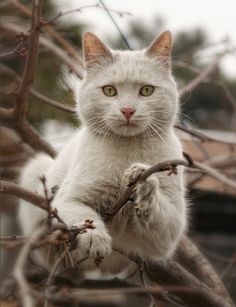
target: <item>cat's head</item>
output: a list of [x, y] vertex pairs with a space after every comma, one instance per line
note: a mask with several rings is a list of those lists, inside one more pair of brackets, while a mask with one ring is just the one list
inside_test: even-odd
[[178, 96], [175, 82], [171, 73], [171, 48], [172, 42], [171, 33], [167, 31], [153, 41], [147, 49], [138, 51], [115, 51], [110, 49], [93, 34], [88, 32], [84, 34], [83, 42], [86, 73], [79, 92], [78, 99], [78, 110], [79, 116], [83, 123], [97, 133], [101, 134], [112, 133], [129, 137], [141, 134], [163, 134], [174, 123], [178, 109]]

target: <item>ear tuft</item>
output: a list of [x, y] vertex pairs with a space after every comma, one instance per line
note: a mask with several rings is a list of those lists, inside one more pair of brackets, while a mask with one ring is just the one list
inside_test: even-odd
[[112, 57], [111, 53], [109, 49], [97, 36], [90, 32], [86, 32], [83, 36], [83, 46], [84, 56], [86, 67], [92, 66], [94, 62], [95, 63], [99, 63], [100, 58]]
[[166, 66], [170, 66], [170, 61], [172, 45], [172, 36], [170, 31], [165, 31], [158, 37], [154, 39], [147, 49], [146, 52], [147, 55], [153, 57], [157, 57], [163, 60], [166, 65]]

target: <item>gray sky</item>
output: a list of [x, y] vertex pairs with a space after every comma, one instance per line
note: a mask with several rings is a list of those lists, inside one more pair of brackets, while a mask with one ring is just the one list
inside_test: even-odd
[[[122, 11], [129, 11], [133, 16], [126, 16], [122, 18], [114, 14], [116, 20], [125, 34], [127, 28], [127, 24], [130, 20], [138, 18], [148, 23], [157, 15], [164, 18], [167, 27], [174, 34], [181, 30], [187, 31], [199, 27], [205, 29], [210, 38], [211, 42], [218, 42], [227, 36], [233, 43], [236, 47], [236, 0], [220, 0], [216, 1], [210, 0], [200, 0], [196, 1], [186, 0], [134, 0], [104, 0], [108, 7]], [[86, 30], [95, 32], [102, 38], [106, 40], [106, 36], [115, 32], [116, 30], [104, 12], [95, 8], [83, 10], [83, 13], [75, 13], [69, 18], [77, 18], [89, 24]], [[222, 63], [222, 67], [227, 74], [236, 78], [236, 53], [226, 56]], [[81, 0], [77, 1], [65, 0], [61, 0], [60, 10], [64, 11], [71, 9], [75, 9], [84, 5], [91, 4], [96, 4], [97, 0]]]

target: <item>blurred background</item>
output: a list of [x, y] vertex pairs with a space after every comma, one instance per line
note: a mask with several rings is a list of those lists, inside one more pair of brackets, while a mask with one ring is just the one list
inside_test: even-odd
[[[131, 49], [141, 49], [148, 45], [158, 34], [167, 29], [171, 30], [174, 36], [173, 55], [173, 72], [180, 89], [206, 69], [218, 55], [225, 52], [223, 57], [206, 78], [195, 88], [181, 96], [180, 124], [186, 128], [196, 128], [210, 136], [225, 142], [203, 142], [189, 134], [179, 131], [186, 149], [196, 159], [212, 165], [232, 178], [236, 178], [236, 21], [235, 16], [236, 4], [234, 0], [216, 1], [193, 1], [181, 0], [177, 2], [168, 0], [162, 1], [148, 0], [150, 1], [105, 0], [107, 12], [101, 1], [74, 1], [62, 0], [58, 1], [44, 0], [43, 14], [44, 20], [51, 20], [60, 12], [73, 11], [55, 20], [52, 27], [70, 43], [82, 58], [81, 39], [84, 31], [93, 31], [112, 48], [127, 49], [127, 44], [119, 31], [124, 35]], [[188, 180], [190, 188], [189, 195], [191, 206], [190, 235], [215, 267], [235, 298], [236, 286], [236, 192], [214, 180], [188, 172]], [[59, 151], [80, 124], [73, 112], [61, 110], [45, 102], [45, 97], [52, 101], [57, 102], [72, 109], [76, 103], [76, 95], [79, 89], [80, 80], [64, 62], [59, 60], [45, 45], [41, 43], [37, 69], [27, 113], [28, 121]], [[0, 4], [1, 16], [0, 33], [1, 37], [0, 48], [2, 53], [13, 50], [21, 38], [20, 33], [29, 30], [29, 18], [27, 8], [31, 10], [31, 1], [1, 0]], [[1, 127], [0, 163], [1, 177], [8, 180], [15, 180], [22, 164], [35, 153], [9, 125], [3, 123]], [[14, 105], [15, 99], [14, 93], [18, 88], [25, 60], [24, 56], [3, 59], [0, 64], [1, 84], [1, 107], [9, 108]], [[16, 198], [1, 195], [1, 235], [20, 234], [16, 220]], [[9, 268], [16, 255], [13, 250], [2, 251], [1, 264], [1, 277], [6, 277], [10, 272]], [[40, 35], [57, 45], [57, 41], [46, 30]]]

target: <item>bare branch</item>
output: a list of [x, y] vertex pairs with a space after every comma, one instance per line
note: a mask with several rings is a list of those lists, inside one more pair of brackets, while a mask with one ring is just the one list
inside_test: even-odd
[[[156, 282], [164, 288], [168, 285], [178, 285], [184, 287], [193, 287], [192, 292], [178, 293], [174, 290], [169, 292], [177, 295], [185, 302], [190, 306], [195, 307], [230, 307], [234, 306], [229, 302], [229, 304], [225, 299], [220, 296], [215, 294], [213, 290], [206, 286], [198, 280], [186, 270], [177, 263], [173, 261], [168, 261], [160, 263], [155, 262], [150, 260], [149, 262], [144, 264], [145, 271], [152, 280]], [[136, 260], [133, 256], [131, 259]]]
[[[65, 50], [56, 45], [54, 42], [45, 37], [40, 37], [39, 40], [40, 45], [44, 46], [47, 50], [51, 51], [57, 58], [68, 66], [68, 68], [78, 76], [78, 78], [82, 79], [84, 74], [83, 64], [80, 64], [77, 59], [75, 59], [69, 56]], [[20, 33], [25, 36], [27, 37], [29, 34], [18, 26], [12, 23], [6, 22], [3, 23], [5, 24], [1, 24], [0, 27], [14, 33]]]
[[215, 70], [223, 56], [226, 54], [226, 51], [224, 51], [217, 56], [214, 61], [207, 66], [206, 67], [205, 69], [201, 71], [201, 73], [197, 75], [197, 77], [192, 80], [183, 87], [181, 88], [179, 92], [179, 96], [182, 97], [193, 90], [203, 81]]
[[75, 108], [72, 107], [68, 105], [64, 104], [61, 103], [55, 100], [44, 95], [33, 89], [31, 89], [31, 91], [32, 95], [39, 99], [43, 102], [52, 106], [58, 109], [66, 112], [71, 114], [75, 114]]
[[227, 140], [223, 140], [218, 138], [214, 138], [207, 135], [206, 134], [195, 129], [185, 127], [180, 124], [175, 124], [175, 126], [174, 127], [186, 133], [191, 135], [200, 140], [203, 142], [215, 142], [227, 144], [232, 145], [236, 143], [228, 142]]
[[[30, 88], [30, 92], [33, 96], [37, 98], [43, 102], [52, 106], [63, 111], [73, 114], [75, 114], [75, 109], [70, 106], [64, 104], [54, 99], [50, 98], [39, 92], [33, 88]], [[14, 78], [18, 81], [21, 82], [21, 77], [11, 68], [3, 64], [0, 64], [0, 70], [4, 73]], [[5, 119], [9, 119], [13, 117], [14, 115], [14, 110], [10, 112], [8, 111], [10, 110], [1, 109], [1, 113], [2, 115]]]
[[45, 198], [18, 185], [14, 183], [2, 180], [0, 182], [0, 192], [6, 194], [12, 195], [24, 200], [42, 209], [47, 211], [47, 207], [46, 205]]
[[129, 199], [134, 190], [137, 183], [144, 180], [154, 173], [157, 172], [169, 171], [175, 173], [177, 166], [183, 166], [195, 169], [200, 171], [218, 180], [236, 190], [236, 181], [234, 181], [225, 176], [221, 173], [217, 171], [209, 166], [205, 165], [204, 164], [193, 160], [188, 154], [184, 153], [186, 160], [170, 160], [159, 163], [147, 169], [137, 181], [130, 183], [123, 195], [121, 195], [113, 209], [108, 212], [104, 212], [105, 219], [109, 220], [124, 206]]
[[[80, 66], [83, 67], [83, 62], [80, 58], [76, 49], [68, 42], [50, 25], [46, 25], [44, 29], [51, 34], [51, 35], [55, 40], [59, 42], [63, 48], [63, 49], [67, 51], [70, 56], [75, 59]], [[24, 5], [17, 0], [10, 0], [13, 5], [17, 8], [24, 14], [27, 16], [31, 16], [31, 13], [29, 9]], [[44, 20], [41, 21], [45, 22]]]
[[27, 260], [31, 251], [34, 246], [34, 244], [44, 236], [48, 230], [46, 225], [44, 225], [35, 232], [25, 244], [23, 247], [15, 264], [15, 267], [13, 271], [14, 276], [20, 291], [20, 296], [24, 307], [32, 307], [36, 306], [36, 304], [32, 294], [32, 290], [25, 277], [24, 271]]
[[[179, 262], [187, 269], [191, 272], [193, 272], [203, 281], [211, 288], [215, 291], [215, 293], [229, 301], [228, 293], [226, 289], [218, 276], [214, 270], [211, 265], [194, 244], [191, 240], [186, 237], [183, 237], [179, 245], [177, 252], [179, 255]], [[233, 303], [230, 300], [229, 303]]]
[[45, 140], [42, 137], [27, 121], [25, 121], [20, 123], [20, 125], [16, 123], [15, 126], [17, 132], [19, 133], [23, 140], [24, 141], [28, 144], [34, 149], [38, 151], [43, 151], [47, 153], [49, 155], [54, 158], [56, 157], [57, 153], [53, 147]]
[[29, 40], [29, 48], [25, 66], [24, 69], [22, 80], [19, 91], [17, 97], [17, 103], [15, 109], [15, 116], [21, 123], [24, 119], [28, 104], [29, 93], [33, 80], [36, 68], [38, 57], [38, 46], [40, 27], [40, 22], [42, 7], [42, 1], [34, 1], [33, 4], [31, 24], [31, 30], [32, 34]]
[[[99, 5], [99, 3], [92, 5], [86, 5], [79, 7], [75, 9], [69, 10], [65, 12], [61, 12], [61, 11], [53, 18], [47, 22], [45, 23], [48, 24], [52, 24], [58, 19], [64, 16], [69, 14], [78, 12], [81, 13], [84, 9], [91, 8], [95, 8], [105, 10], [104, 7]], [[108, 8], [110, 9], [108, 10], [117, 14], [121, 17], [123, 17], [125, 15], [131, 15], [131, 13], [127, 12], [119, 11]]]

